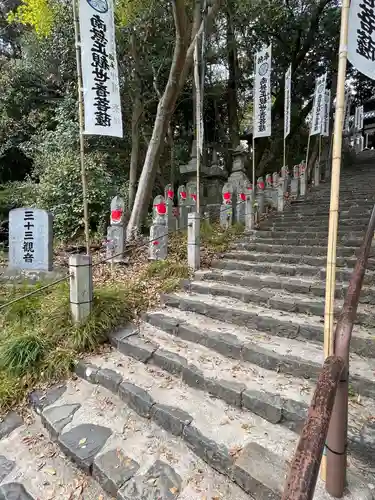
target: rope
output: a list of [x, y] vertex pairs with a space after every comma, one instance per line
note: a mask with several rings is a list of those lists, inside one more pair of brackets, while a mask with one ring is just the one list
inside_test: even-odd
[[[65, 276], [53, 282], [43, 286], [39, 288], [20, 297], [14, 299], [4, 304], [0, 305], [0, 311], [11, 305], [15, 303], [23, 300], [29, 297], [37, 294], [51, 287], [64, 281], [71, 277], [70, 273]], [[148, 246], [155, 241], [160, 240], [160, 237], [152, 239], [138, 246], [126, 249], [122, 252], [101, 260], [92, 265], [92, 267], [98, 266], [111, 260], [117, 257], [123, 256], [125, 254], [129, 253], [135, 249], [140, 249]], [[179, 228], [172, 231], [165, 233], [164, 237], [177, 233], [186, 229], [187, 228]], [[228, 207], [219, 210], [219, 215], [228, 209]], [[242, 201], [237, 204], [237, 206], [247, 203], [246, 201]]]
[[12, 300], [0, 306], [0, 310], [1, 310], [17, 302], [34, 295], [51, 287], [63, 281], [64, 281], [70, 277], [70, 274], [67, 275], [53, 282], [43, 286], [42, 287], [37, 289], [22, 296]]

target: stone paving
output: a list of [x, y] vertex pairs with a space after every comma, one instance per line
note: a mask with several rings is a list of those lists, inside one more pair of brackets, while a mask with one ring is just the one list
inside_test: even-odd
[[[29, 395], [36, 420], [25, 423], [13, 412], [0, 425], [0, 499], [71, 499], [106, 500], [113, 497], [119, 500], [279, 500], [287, 472], [323, 360], [323, 323], [329, 187], [326, 183], [310, 193], [305, 201], [263, 223], [259, 231], [245, 236], [206, 271], [197, 272], [192, 281], [184, 282], [180, 291], [163, 296], [163, 306], [145, 314], [139, 324], [121, 328], [110, 336], [111, 345], [100, 355], [92, 356], [76, 364], [76, 377], [63, 385]], [[375, 499], [375, 328], [373, 310], [375, 299], [375, 261], [372, 257], [366, 277], [352, 341], [348, 449], [348, 487], [345, 500]], [[337, 266], [336, 315], [340, 310], [373, 202], [374, 176], [368, 166], [362, 164], [343, 173]], [[314, 499], [330, 499], [319, 479]]]

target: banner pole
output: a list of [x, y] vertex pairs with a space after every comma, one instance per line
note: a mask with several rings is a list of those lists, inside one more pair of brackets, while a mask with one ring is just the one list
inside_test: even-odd
[[310, 130], [309, 132], [308, 141], [307, 145], [306, 158], [305, 162], [306, 164], [306, 169], [307, 175], [309, 175], [308, 168], [308, 162], [310, 146], [311, 137]]
[[200, 179], [201, 157], [201, 96], [201, 92], [199, 74], [199, 65], [198, 38], [196, 38], [195, 46], [194, 51], [194, 74], [195, 86], [196, 108], [196, 146], [197, 162], [196, 166], [197, 172], [196, 176], [197, 188], [197, 194], [196, 205], [197, 213], [200, 214]]
[[[339, 55], [335, 116], [334, 121], [334, 127], [332, 161], [332, 174], [329, 219], [329, 226], [327, 252], [325, 306], [324, 323], [324, 354], [326, 358], [334, 353], [334, 337], [333, 333], [334, 317], [334, 304], [336, 284], [336, 255], [339, 207], [340, 173], [341, 168], [343, 125], [345, 110], [345, 87], [347, 60], [348, 26], [349, 16], [350, 0], [343, 0], [342, 4]], [[321, 477], [325, 482], [327, 479], [327, 454], [330, 453], [325, 446], [321, 467]], [[340, 471], [329, 471], [332, 481], [335, 481], [334, 474]], [[346, 475], [346, 470], [340, 472]], [[346, 415], [342, 415], [343, 420]]]
[[255, 143], [254, 130], [253, 128], [252, 143], [252, 147], [253, 151], [252, 158], [252, 175], [253, 189], [254, 195], [255, 193]]
[[83, 203], [84, 224], [86, 251], [87, 255], [90, 255], [89, 221], [88, 203], [87, 194], [88, 190], [84, 156], [85, 152], [84, 137], [83, 133], [84, 131], [84, 119], [83, 96], [82, 71], [81, 64], [81, 51], [80, 46], [79, 21], [77, 11], [77, 0], [72, 0], [75, 39], [77, 74], [78, 96], [79, 120], [79, 130], [80, 152], [81, 178], [82, 185]]

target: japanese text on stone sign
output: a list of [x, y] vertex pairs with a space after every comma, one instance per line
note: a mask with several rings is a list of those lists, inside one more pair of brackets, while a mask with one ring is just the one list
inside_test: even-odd
[[33, 263], [34, 257], [34, 230], [33, 232], [34, 224], [34, 213], [30, 210], [26, 210], [24, 217], [24, 227], [23, 250], [23, 259], [25, 263]]

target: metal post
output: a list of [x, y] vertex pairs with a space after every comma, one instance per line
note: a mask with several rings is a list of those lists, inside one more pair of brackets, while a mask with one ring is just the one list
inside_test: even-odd
[[[343, 0], [342, 5], [339, 58], [336, 99], [336, 106], [334, 126], [334, 135], [332, 161], [332, 173], [328, 238], [327, 257], [326, 280], [325, 308], [324, 321], [324, 354], [326, 358], [333, 354], [333, 343], [334, 303], [336, 284], [336, 256], [337, 236], [339, 212], [339, 200], [340, 178], [342, 147], [342, 136], [345, 107], [345, 85], [347, 57], [348, 24], [349, 16], [350, 0]], [[323, 456], [321, 476], [323, 480], [326, 480], [326, 457]], [[346, 475], [346, 470], [341, 473]]]
[[83, 97], [82, 71], [81, 64], [81, 56], [80, 39], [79, 22], [77, 12], [77, 5], [76, 0], [73, 0], [72, 6], [73, 8], [73, 14], [75, 37], [76, 56], [77, 74], [78, 93], [79, 115], [80, 143], [81, 180], [82, 184], [83, 201], [84, 223], [85, 232], [86, 252], [88, 256], [90, 254], [89, 221], [88, 203], [87, 194], [87, 181], [84, 157], [84, 137], [83, 133], [84, 129], [84, 120]]

